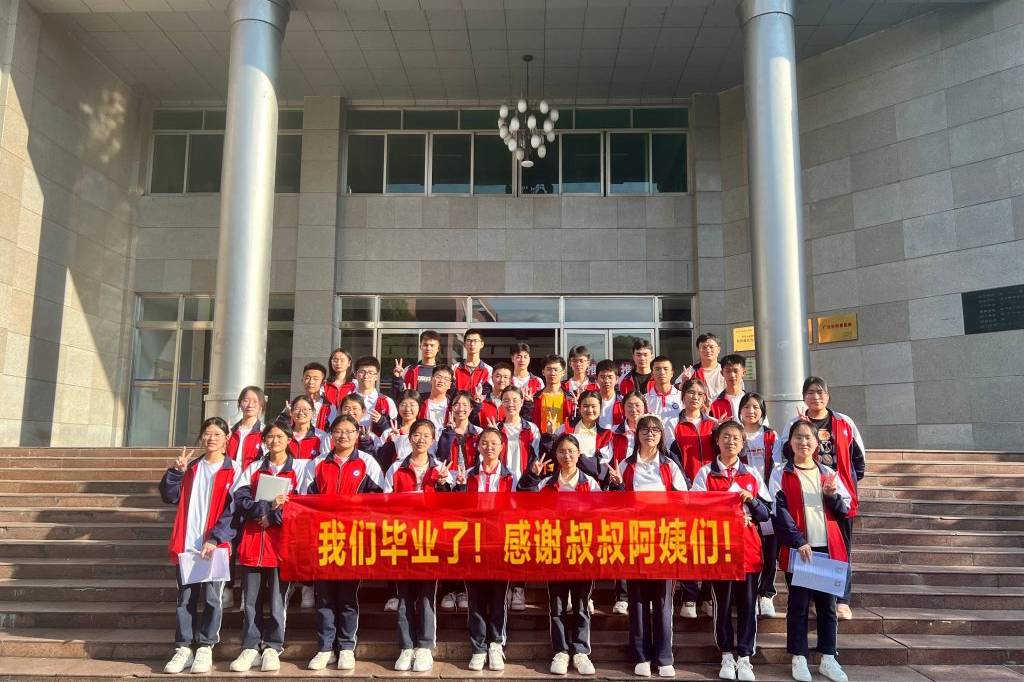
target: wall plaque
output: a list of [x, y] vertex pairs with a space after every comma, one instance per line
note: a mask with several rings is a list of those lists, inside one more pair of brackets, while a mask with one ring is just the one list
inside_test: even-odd
[[733, 352], [755, 351], [755, 330], [754, 326], [746, 326], [733, 328], [732, 333], [732, 340]]
[[1024, 284], [977, 291], [961, 293], [965, 334], [976, 334], [1018, 329], [1024, 329]]
[[817, 317], [818, 340], [821, 344], [856, 340], [858, 336], [857, 317], [856, 313], [821, 317]]

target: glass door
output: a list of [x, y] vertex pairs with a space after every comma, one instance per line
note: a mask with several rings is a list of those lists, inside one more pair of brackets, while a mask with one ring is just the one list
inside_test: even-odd
[[610, 330], [609, 335], [611, 338], [611, 347], [612, 351], [611, 358], [621, 367], [625, 365], [632, 369], [632, 351], [633, 345], [638, 339], [643, 339], [650, 342], [654, 348], [654, 339], [653, 330], [632, 330]]
[[608, 357], [608, 334], [606, 330], [573, 329], [567, 329], [564, 334], [565, 340], [563, 355], [567, 361], [572, 348], [579, 346], [585, 346], [589, 351], [594, 364]]

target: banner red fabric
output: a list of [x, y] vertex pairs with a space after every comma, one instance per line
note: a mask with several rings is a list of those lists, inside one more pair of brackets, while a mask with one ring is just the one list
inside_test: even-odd
[[281, 577], [289, 581], [374, 579], [383, 580], [485, 579], [489, 580], [540, 581], [606, 579], [638, 579], [735, 580], [743, 578], [743, 516], [738, 493], [622, 492], [584, 494], [552, 493], [446, 493], [292, 497], [285, 506], [282, 548]]

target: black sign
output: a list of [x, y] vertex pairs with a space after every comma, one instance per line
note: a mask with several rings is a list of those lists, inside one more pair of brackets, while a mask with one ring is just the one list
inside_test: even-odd
[[962, 302], [965, 334], [975, 334], [1020, 329], [1024, 329], [1024, 284], [978, 291], [962, 293]]

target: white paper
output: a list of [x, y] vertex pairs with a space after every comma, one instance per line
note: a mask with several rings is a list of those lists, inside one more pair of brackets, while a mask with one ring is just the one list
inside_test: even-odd
[[225, 548], [216, 548], [209, 559], [203, 559], [199, 552], [193, 551], [182, 552], [178, 555], [179, 563], [179, 573], [182, 585], [209, 582], [226, 581], [230, 578], [229, 557], [229, 551]]
[[810, 562], [803, 561], [795, 550], [790, 550], [792, 578], [792, 584], [801, 587], [831, 594], [840, 597], [844, 595], [849, 565], [845, 562], [833, 560], [823, 553], [812, 553], [812, 558]]
[[259, 477], [256, 492], [255, 501], [265, 501], [272, 502], [279, 495], [288, 493], [291, 482], [289, 478], [265, 475]]
[[773, 535], [774, 531], [773, 523], [769, 519], [769, 521], [759, 523], [761, 531], [762, 536]]

